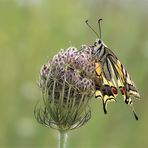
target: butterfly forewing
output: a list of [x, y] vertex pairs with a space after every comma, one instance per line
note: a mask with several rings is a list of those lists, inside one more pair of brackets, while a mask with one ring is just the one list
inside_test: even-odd
[[116, 60], [115, 62], [115, 57], [111, 56], [113, 57], [109, 56], [111, 57], [109, 58], [112, 64], [112, 67], [114, 67], [114, 70], [117, 76], [118, 84], [119, 88], [124, 87], [124, 88], [127, 93], [128, 91], [129, 97], [132, 96], [137, 97], [135, 98], [140, 98], [140, 96], [137, 90], [133, 81], [128, 73], [124, 67], [119, 60]]

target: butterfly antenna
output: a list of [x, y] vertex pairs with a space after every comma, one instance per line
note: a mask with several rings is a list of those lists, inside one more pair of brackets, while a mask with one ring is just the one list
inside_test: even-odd
[[91, 26], [88, 22], [88, 20], [85, 21], [85, 22], [88, 27], [95, 33], [98, 38], [99, 38], [99, 35], [97, 33]]
[[104, 19], [100, 18], [98, 21], [99, 28], [100, 38], [101, 40], [101, 23], [100, 22]]

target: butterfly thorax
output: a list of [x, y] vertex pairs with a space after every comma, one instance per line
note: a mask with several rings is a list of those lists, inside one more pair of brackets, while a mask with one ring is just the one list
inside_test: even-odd
[[108, 53], [107, 50], [108, 49], [106, 45], [104, 44], [102, 40], [98, 39], [97, 38], [94, 44], [93, 53], [93, 54], [95, 58], [97, 61], [98, 62], [104, 62]]

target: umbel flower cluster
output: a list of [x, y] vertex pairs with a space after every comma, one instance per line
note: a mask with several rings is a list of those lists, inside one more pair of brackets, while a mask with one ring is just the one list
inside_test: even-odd
[[95, 89], [94, 78], [95, 80], [95, 62], [93, 58], [91, 52], [92, 50], [90, 46], [83, 45], [80, 50], [76, 49], [75, 47], [71, 47], [65, 50], [63, 49], [45, 64], [41, 67], [40, 71], [39, 80], [39, 87], [40, 87], [44, 104], [40, 107], [37, 105], [34, 112], [36, 118], [38, 122], [48, 127], [51, 127], [63, 131], [71, 130], [79, 127], [85, 124], [89, 120], [91, 116], [91, 112], [88, 103], [92, 96], [94, 95]]

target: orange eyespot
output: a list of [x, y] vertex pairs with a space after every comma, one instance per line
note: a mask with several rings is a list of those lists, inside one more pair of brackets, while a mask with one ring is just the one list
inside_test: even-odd
[[119, 88], [122, 95], [126, 94], [125, 93], [124, 87], [120, 86]]
[[112, 86], [111, 89], [113, 94], [117, 95], [117, 93], [118, 93], [116, 88]]

